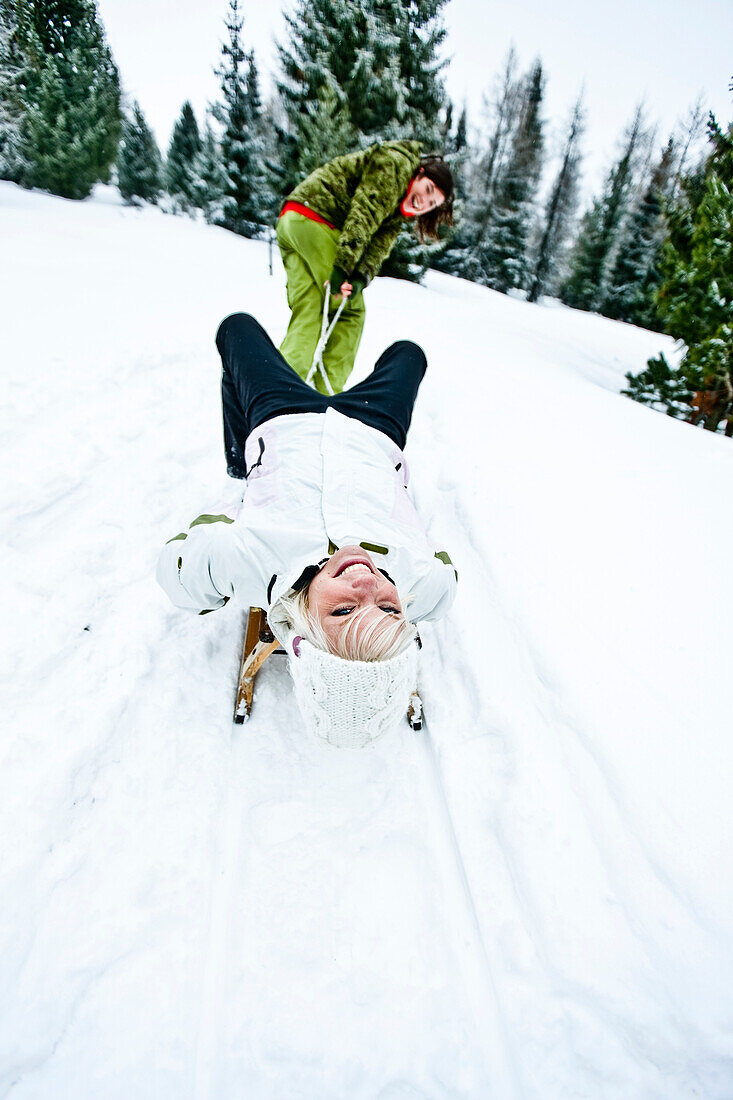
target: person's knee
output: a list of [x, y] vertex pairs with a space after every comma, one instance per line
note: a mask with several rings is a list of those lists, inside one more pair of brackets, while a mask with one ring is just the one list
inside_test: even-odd
[[389, 350], [394, 354], [399, 357], [401, 362], [410, 367], [419, 371], [422, 377], [427, 369], [427, 360], [424, 352], [422, 348], [414, 342], [409, 340], [401, 340], [392, 345]]
[[254, 327], [259, 328], [261, 327], [253, 316], [246, 313], [238, 312], [227, 316], [221, 323], [217, 331], [216, 340], [216, 346], [222, 352], [226, 338], [231, 334], [243, 332]]

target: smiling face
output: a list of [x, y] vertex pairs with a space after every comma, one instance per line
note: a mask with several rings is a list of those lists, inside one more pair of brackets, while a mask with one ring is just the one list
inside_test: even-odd
[[308, 606], [311, 613], [319, 622], [330, 640], [335, 641], [344, 630], [355, 612], [365, 610], [364, 617], [360, 616], [359, 628], [366, 621], [403, 619], [402, 606], [394, 584], [381, 573], [369, 554], [357, 545], [338, 550], [324, 565], [312, 580], [308, 590]]
[[403, 213], [412, 216], [423, 215], [445, 203], [445, 195], [438, 188], [433, 181], [426, 176], [421, 169], [417, 176], [413, 178], [407, 197], [403, 201], [401, 208]]

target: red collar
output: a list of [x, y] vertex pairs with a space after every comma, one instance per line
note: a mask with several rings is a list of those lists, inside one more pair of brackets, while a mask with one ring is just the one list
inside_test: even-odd
[[409, 197], [415, 182], [415, 177], [413, 177], [408, 188], [408, 190], [400, 205], [400, 212], [406, 217], [414, 217], [418, 216], [417, 212], [412, 210], [405, 210], [405, 204]]

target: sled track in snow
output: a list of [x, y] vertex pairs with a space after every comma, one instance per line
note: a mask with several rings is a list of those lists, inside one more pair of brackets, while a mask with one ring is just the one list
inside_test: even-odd
[[[212, 875], [210, 894], [208, 940], [202, 987], [202, 1002], [196, 1055], [194, 1100], [215, 1100], [218, 1090], [218, 1037], [220, 1033], [226, 959], [230, 928], [233, 915], [233, 900], [242, 836], [242, 819], [240, 803], [240, 769], [242, 757], [242, 740], [233, 733], [230, 748], [232, 766], [227, 785], [225, 800], [219, 815], [218, 856]], [[234, 732], [242, 728], [233, 726]]]
[[[520, 1100], [522, 1089], [492, 971], [490, 954], [484, 941], [471, 888], [450, 811], [437, 752], [427, 722], [420, 733], [410, 734], [406, 727], [405, 736], [413, 736], [421, 786], [426, 800], [426, 814], [432, 823], [436, 861], [445, 889], [446, 915], [451, 931], [451, 946], [460, 965], [460, 976], [476, 1029], [493, 1095], [502, 1100]], [[204, 966], [200, 1022], [196, 1055], [195, 1100], [221, 1100], [220, 1038], [225, 1020], [225, 982], [228, 948], [234, 920], [233, 908], [242, 843], [242, 809], [244, 752], [246, 727], [234, 726], [230, 745], [231, 763], [225, 799], [219, 814], [216, 866], [212, 870], [207, 951]]]
[[423, 729], [417, 736], [417, 750], [425, 785], [430, 791], [441, 826], [437, 833], [438, 853], [450, 895], [454, 900], [454, 945], [461, 961], [462, 977], [476, 1024], [477, 1033], [483, 1041], [483, 1051], [496, 1097], [517, 1100], [521, 1095], [518, 1073], [512, 1055], [512, 1050], [494, 979], [489, 955], [481, 929], [474, 899], [451, 815], [437, 753], [427, 722], [423, 718]]

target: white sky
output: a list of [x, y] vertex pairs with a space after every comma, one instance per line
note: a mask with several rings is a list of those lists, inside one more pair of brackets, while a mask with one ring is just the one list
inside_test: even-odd
[[[512, 41], [524, 70], [538, 54], [546, 72], [545, 114], [551, 150], [553, 128], [562, 126], [581, 86], [585, 85], [587, 116], [585, 175], [585, 193], [596, 189], [614, 156], [618, 139], [640, 99], [646, 103], [649, 120], [659, 124], [658, 146], [701, 93], [722, 124], [733, 119], [733, 98], [727, 90], [733, 71], [733, 4], [730, 0], [618, 0], [601, 6], [578, 0], [451, 0], [442, 11], [448, 34], [445, 54], [452, 59], [445, 75], [449, 93], [459, 107], [466, 100], [470, 123], [479, 124], [482, 94], [489, 91]], [[128, 95], [137, 98], [164, 151], [183, 102], [189, 98], [201, 123], [207, 103], [217, 95], [217, 82], [212, 69], [218, 64], [227, 0], [98, 0], [98, 7]], [[285, 26], [278, 1], [243, 0], [245, 47], [255, 49], [264, 95], [268, 95], [277, 66], [275, 39], [285, 40]]]

